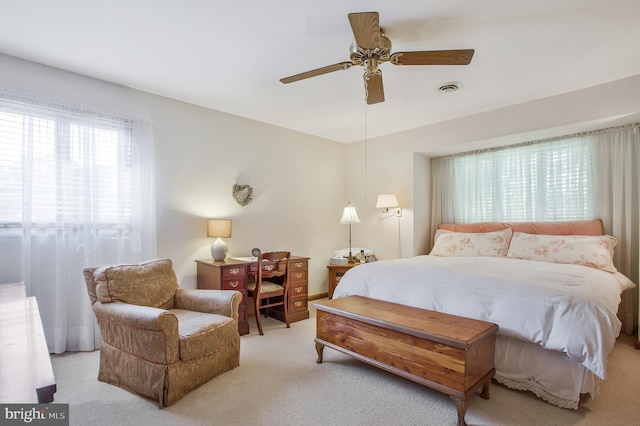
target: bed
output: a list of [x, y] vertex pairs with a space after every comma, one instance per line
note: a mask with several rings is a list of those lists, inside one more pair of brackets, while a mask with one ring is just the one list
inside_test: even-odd
[[459, 225], [441, 224], [435, 236], [433, 250], [427, 255], [369, 263], [349, 270], [341, 279], [334, 293], [333, 298], [359, 295], [496, 323], [499, 327], [496, 349], [496, 380], [508, 387], [532, 392], [540, 398], [559, 407], [577, 409], [582, 394], [597, 395], [600, 380], [606, 379], [606, 360], [620, 332], [621, 324], [616, 315], [622, 292], [636, 285], [614, 268], [613, 254], [617, 239], [603, 234], [600, 220], [539, 223], [484, 223]]

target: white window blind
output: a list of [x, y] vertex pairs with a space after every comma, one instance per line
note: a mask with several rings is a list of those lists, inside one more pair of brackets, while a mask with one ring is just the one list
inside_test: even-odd
[[132, 128], [128, 120], [91, 115], [85, 118], [62, 110], [56, 113], [42, 108], [29, 107], [28, 113], [22, 105], [4, 101], [0, 113], [0, 169], [2, 173], [2, 184], [0, 188], [0, 226], [11, 227], [23, 227], [26, 223], [35, 227], [65, 227], [89, 222], [103, 226], [124, 226], [131, 222], [133, 205], [132, 200], [133, 175], [132, 150]]
[[465, 223], [488, 221], [508, 221], [512, 222], [575, 220], [593, 218], [592, 181], [593, 172], [591, 159], [592, 151], [590, 145], [579, 141], [556, 141], [532, 144], [455, 157], [453, 161], [453, 169], [454, 213], [456, 222]]

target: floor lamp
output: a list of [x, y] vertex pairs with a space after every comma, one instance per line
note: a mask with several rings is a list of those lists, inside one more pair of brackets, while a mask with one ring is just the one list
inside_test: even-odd
[[348, 263], [354, 263], [354, 259], [352, 255], [351, 247], [351, 225], [354, 223], [361, 223], [356, 211], [355, 207], [351, 206], [349, 201], [348, 206], [344, 207], [343, 213], [340, 222], [342, 224], [349, 224], [349, 252]]

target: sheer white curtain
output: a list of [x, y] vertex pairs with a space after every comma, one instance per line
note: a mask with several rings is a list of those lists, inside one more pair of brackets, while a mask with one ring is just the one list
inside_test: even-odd
[[[439, 223], [465, 223], [485, 221], [555, 221], [599, 218], [603, 221], [604, 232], [618, 238], [614, 261], [619, 271], [635, 282], [639, 283], [640, 191], [640, 125], [636, 124], [496, 149], [432, 159], [432, 208], [431, 241]], [[623, 331], [630, 334], [638, 320], [638, 288], [624, 292], [618, 314], [623, 323]]]
[[82, 272], [86, 266], [110, 263], [138, 261], [156, 256], [153, 162], [153, 141], [149, 124], [111, 113], [107, 114], [53, 101], [0, 92], [0, 199], [0, 282], [24, 282], [29, 296], [36, 296], [50, 352], [61, 353], [65, 351], [92, 350], [99, 346], [100, 336], [87, 294]]
[[438, 225], [444, 223], [456, 223], [454, 198], [455, 193], [454, 186], [454, 165], [451, 158], [437, 158], [432, 160], [431, 165], [431, 184], [432, 188], [431, 211], [431, 221], [429, 241], [433, 242]]
[[[638, 212], [640, 208], [640, 124], [612, 131], [596, 133], [587, 137], [594, 150], [593, 162], [594, 168], [594, 216], [602, 219], [605, 233], [616, 236], [619, 241], [615, 249], [614, 261], [618, 270], [636, 283], [640, 283], [639, 271], [640, 243], [640, 220]], [[638, 287], [624, 292], [619, 310], [619, 315], [624, 327], [623, 331], [627, 334], [633, 333], [633, 326], [638, 320]]]

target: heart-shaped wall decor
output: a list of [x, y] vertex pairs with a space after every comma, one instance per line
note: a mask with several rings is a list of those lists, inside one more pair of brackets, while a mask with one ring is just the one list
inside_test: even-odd
[[244, 185], [234, 184], [232, 194], [233, 192], [233, 197], [237, 203], [241, 206], [246, 206], [252, 202], [253, 188], [249, 185]]

